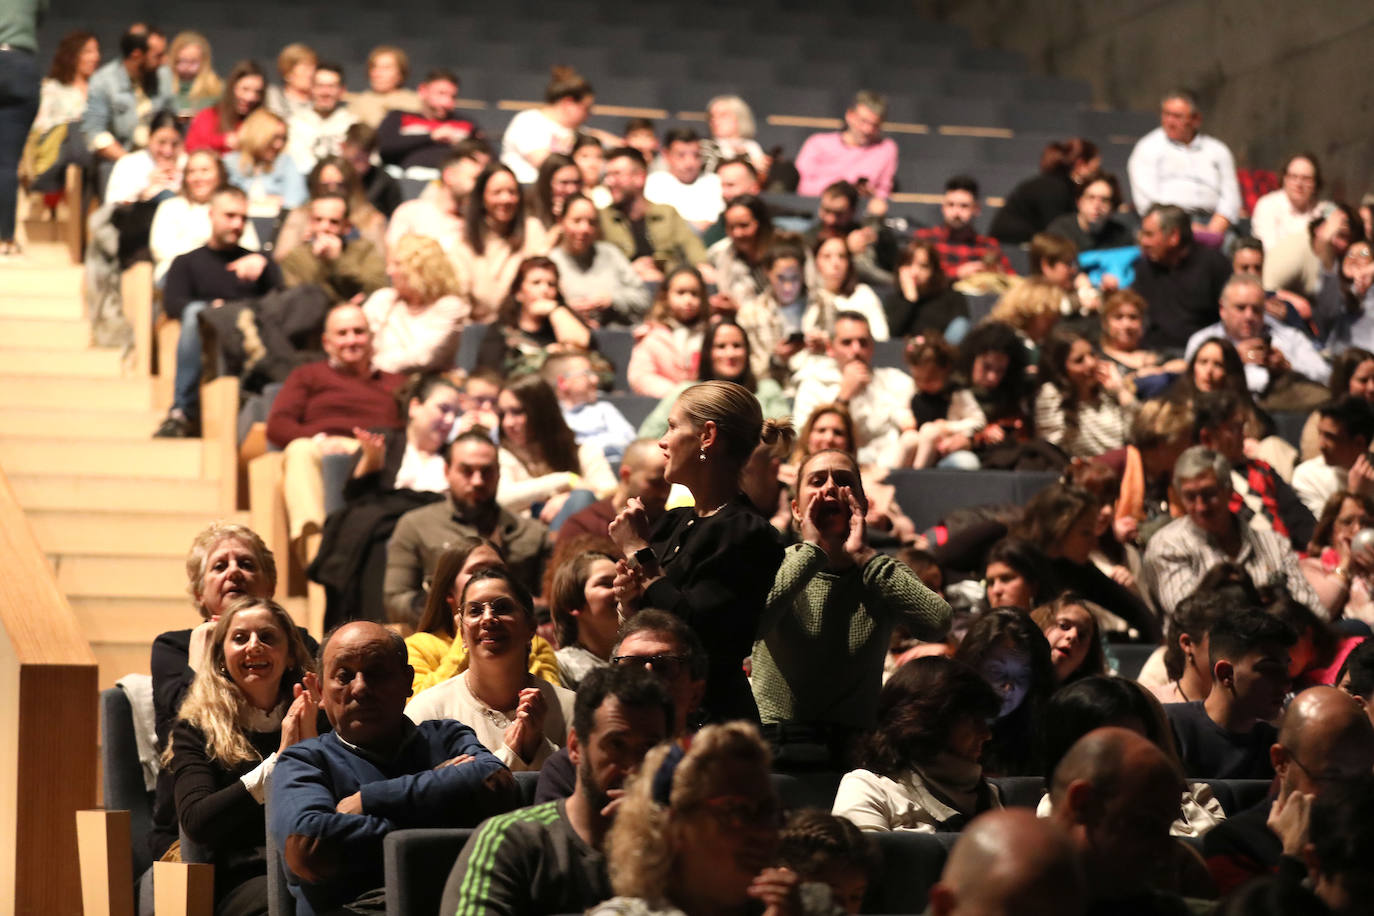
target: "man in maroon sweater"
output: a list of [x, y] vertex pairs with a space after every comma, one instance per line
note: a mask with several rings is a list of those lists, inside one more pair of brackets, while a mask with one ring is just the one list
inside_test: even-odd
[[404, 375], [377, 370], [373, 365], [372, 332], [361, 307], [344, 303], [333, 308], [326, 317], [322, 341], [328, 359], [302, 366], [291, 372], [273, 403], [267, 426], [267, 439], [284, 452], [283, 486], [292, 545], [307, 563], [314, 555], [325, 513], [321, 458], [327, 454], [351, 453], [359, 447], [355, 436], [362, 430], [403, 426], [395, 395], [405, 381]]

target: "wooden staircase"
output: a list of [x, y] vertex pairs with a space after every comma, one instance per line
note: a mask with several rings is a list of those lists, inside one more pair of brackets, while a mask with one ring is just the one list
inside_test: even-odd
[[[55, 243], [32, 243], [23, 258], [0, 263], [0, 463], [97, 657], [101, 689], [128, 672], [148, 672], [150, 642], [162, 631], [192, 626], [198, 621], [186, 591], [185, 556], [194, 534], [217, 517], [248, 524], [248, 513], [235, 511], [236, 469], [220, 443], [209, 440], [156, 440], [151, 437], [162, 417], [152, 377], [117, 351], [91, 348], [81, 293], [81, 268], [72, 264], [67, 248]], [[220, 405], [231, 415], [237, 404]]]

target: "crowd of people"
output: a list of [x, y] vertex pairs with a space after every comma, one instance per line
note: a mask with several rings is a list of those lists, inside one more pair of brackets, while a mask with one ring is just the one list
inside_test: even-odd
[[[266, 435], [283, 453], [291, 558], [275, 557], [253, 530], [217, 522], [195, 539], [186, 566], [200, 625], [159, 636], [151, 657], [161, 773], [152, 853], [213, 860], [218, 914], [266, 913], [265, 831], [281, 851], [299, 913], [384, 912], [382, 838], [399, 827], [475, 827], [444, 888], [443, 913], [857, 913], [877, 870], [873, 833], [962, 833], [929, 895], [930, 912], [1181, 913], [1214, 900], [1219, 913], [1363, 913], [1374, 841], [1374, 537], [1374, 328], [1371, 206], [1325, 200], [1317, 156], [1292, 155], [1276, 190], [1247, 202], [1226, 144], [1204, 133], [1197, 99], [1174, 90], [1118, 177], [1087, 138], [1055, 142], [983, 230], [977, 178], [949, 175], [937, 224], [908, 231], [887, 218], [901, 144], [884, 135], [885, 98], [856, 92], [839, 130], [765, 153], [745, 99], [711, 98], [704, 132], [631, 118], [618, 135], [588, 126], [596, 89], [573, 69], [553, 67], [543, 105], [520, 111], [498, 139], [458, 106], [459, 75], [433, 69], [412, 89], [405, 51], [385, 44], [368, 55], [365, 91], [303, 43], [283, 48], [274, 75], [250, 60], [217, 77], [207, 37], [135, 24], [106, 65], [90, 32], [64, 36], [42, 89], [25, 172], [38, 189], [69, 162], [85, 167], [100, 195], [88, 265], [107, 295], [120, 266], [151, 259], [165, 317], [180, 321], [174, 404], [157, 435], [196, 436], [207, 348], [250, 389], [278, 381]], [[888, 475], [898, 468], [1058, 473], [1024, 505], [970, 505], [920, 528]], [[328, 633], [318, 646], [271, 597], [288, 558], [326, 587]], [[656, 406], [637, 428], [603, 396], [618, 373]], [[782, 810], [776, 773], [825, 787], [820, 810]], [[1226, 811], [1214, 786], [1232, 780], [1268, 780], [1271, 791], [1251, 808]], [[1038, 813], [1004, 806], [1004, 776], [1043, 779]], [[325, 463], [350, 461], [341, 509], [326, 511]], [[815, 198], [815, 214], [784, 212], [768, 202], [778, 188]], [[122, 339], [105, 298], [90, 310], [98, 342]], [[633, 335], [626, 366], [596, 347], [606, 329]], [[13, 209], [0, 192], [0, 245], [13, 245]], [[1029, 274], [1016, 277], [1004, 247], [1027, 246]], [[538, 780], [527, 806], [513, 772]], [[1138, 672], [1122, 659], [1154, 649]]]

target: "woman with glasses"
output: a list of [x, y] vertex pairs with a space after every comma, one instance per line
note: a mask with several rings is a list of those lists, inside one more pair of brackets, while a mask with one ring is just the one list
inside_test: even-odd
[[1271, 252], [1284, 237], [1300, 233], [1306, 238], [1309, 223], [1318, 216], [1319, 193], [1323, 187], [1320, 167], [1314, 154], [1303, 152], [1291, 156], [1282, 168], [1280, 188], [1263, 195], [1255, 203], [1251, 216], [1252, 234], [1262, 242], [1266, 251]]
[[411, 699], [405, 714], [414, 722], [445, 718], [456, 719], [472, 727], [479, 740], [513, 771], [538, 771], [546, 759], [566, 743], [568, 726], [572, 719], [574, 693], [532, 675], [527, 668], [536, 626], [532, 601], [527, 591], [502, 568], [488, 568], [474, 573], [463, 586], [455, 612], [459, 627], [458, 638], [467, 651], [467, 670]]

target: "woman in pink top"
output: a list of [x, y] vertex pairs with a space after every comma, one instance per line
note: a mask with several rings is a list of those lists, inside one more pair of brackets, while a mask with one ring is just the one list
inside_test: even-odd
[[682, 384], [696, 379], [702, 338], [709, 319], [703, 279], [695, 267], [683, 266], [670, 273], [662, 285], [649, 314], [647, 324], [637, 330], [638, 339], [633, 349], [627, 371], [629, 385], [635, 393], [662, 399]]

